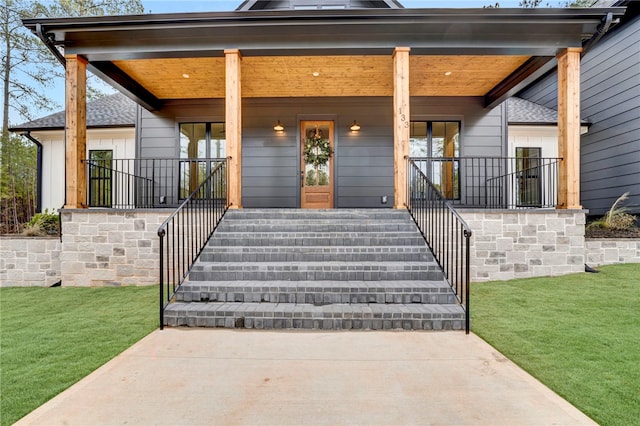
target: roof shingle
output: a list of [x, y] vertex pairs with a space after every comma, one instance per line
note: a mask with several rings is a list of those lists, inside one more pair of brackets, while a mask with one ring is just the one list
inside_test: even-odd
[[507, 100], [507, 115], [509, 124], [540, 124], [557, 125], [557, 111], [527, 100], [516, 97], [512, 97]]
[[[87, 128], [135, 127], [136, 115], [136, 103], [120, 93], [115, 93], [87, 103]], [[15, 126], [11, 126], [9, 130], [14, 131], [39, 130], [56, 130], [65, 128], [65, 110]]]

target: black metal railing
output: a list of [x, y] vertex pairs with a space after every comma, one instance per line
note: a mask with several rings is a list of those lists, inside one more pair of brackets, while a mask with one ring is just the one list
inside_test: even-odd
[[86, 166], [87, 186], [87, 206], [92, 207], [99, 207], [117, 209], [150, 208], [159, 208], [177, 206], [183, 200], [189, 196], [217, 165], [226, 159], [215, 158], [195, 159], [169, 158], [144, 158], [142, 159], [96, 159], [83, 160]]
[[160, 329], [164, 327], [164, 310], [174, 297], [175, 293], [183, 283], [197, 258], [213, 233], [227, 210], [226, 194], [227, 162], [218, 162], [198, 186], [162, 224], [157, 231], [159, 239], [159, 257]]
[[407, 158], [407, 183], [406, 206], [433, 254], [445, 277], [455, 294], [458, 301], [465, 311], [465, 331], [468, 335], [470, 328], [469, 292], [470, 276], [470, 240], [472, 233], [471, 229], [453, 207], [451, 202], [445, 198], [437, 187], [431, 182], [418, 163], [412, 159]]
[[422, 157], [412, 159], [418, 168], [433, 184], [436, 189], [453, 205], [463, 207], [508, 209], [537, 208], [554, 208], [557, 203], [559, 158], [519, 157]]

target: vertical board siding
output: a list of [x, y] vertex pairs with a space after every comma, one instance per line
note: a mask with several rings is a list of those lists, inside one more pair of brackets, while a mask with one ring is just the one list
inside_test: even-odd
[[[633, 214], [640, 214], [640, 15], [604, 36], [581, 60], [581, 114], [583, 120], [588, 120], [591, 124], [587, 133], [581, 136], [581, 202], [591, 215], [602, 215], [608, 210], [619, 196], [626, 192], [631, 193], [625, 204]], [[556, 109], [557, 73], [552, 73], [518, 96], [551, 108]]]
[[[295, 98], [243, 99], [242, 205], [247, 208], [274, 207], [294, 208], [299, 206], [300, 181], [299, 176], [299, 121], [304, 120], [335, 120], [335, 206], [341, 208], [392, 207], [394, 202], [393, 191], [393, 129], [392, 98], [367, 97], [363, 98]], [[461, 155], [500, 156], [505, 154], [505, 120], [502, 106], [489, 110], [483, 107], [481, 98], [474, 97], [454, 98], [425, 98], [411, 99], [412, 120], [461, 120]], [[141, 158], [160, 157], [173, 158], [179, 155], [177, 144], [179, 122], [198, 121], [220, 121], [224, 114], [224, 100], [201, 101], [171, 101], [163, 110], [152, 113], [144, 110], [141, 116], [140, 143]], [[279, 119], [286, 129], [280, 135], [272, 129]], [[352, 133], [349, 128], [354, 119], [362, 126], [360, 132]], [[382, 196], [387, 196], [387, 203], [382, 205]]]

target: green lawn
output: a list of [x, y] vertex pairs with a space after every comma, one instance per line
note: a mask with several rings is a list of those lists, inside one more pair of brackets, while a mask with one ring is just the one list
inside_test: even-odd
[[[602, 425], [635, 425], [640, 417], [640, 264], [603, 267], [600, 274], [579, 274], [561, 277], [472, 284], [472, 330]], [[9, 425], [88, 374], [156, 328], [157, 324], [157, 287], [93, 288], [61, 288], [0, 288], [0, 425]]]
[[512, 360], [602, 425], [625, 425], [638, 424], [640, 417], [640, 263], [602, 267], [599, 274], [586, 273], [552, 278], [538, 278], [486, 283], [474, 283], [471, 288], [472, 330]]
[[157, 327], [158, 289], [153, 287], [94, 288], [0, 288], [0, 425], [9, 425], [84, 377], [149, 333]]

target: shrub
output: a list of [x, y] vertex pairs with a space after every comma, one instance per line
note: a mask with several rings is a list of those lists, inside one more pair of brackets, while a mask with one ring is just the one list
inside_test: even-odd
[[625, 207], [619, 205], [628, 198], [628, 192], [626, 192], [617, 199], [609, 210], [601, 219], [591, 222], [587, 227], [587, 229], [596, 228], [601, 228], [615, 230], [626, 230], [635, 228], [636, 221], [636, 217], [627, 213]]
[[23, 235], [32, 236], [37, 236], [54, 235], [59, 233], [60, 224], [59, 223], [59, 217], [57, 213], [51, 212], [51, 214], [47, 209], [42, 213], [36, 213], [24, 227], [23, 231]]

